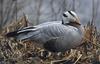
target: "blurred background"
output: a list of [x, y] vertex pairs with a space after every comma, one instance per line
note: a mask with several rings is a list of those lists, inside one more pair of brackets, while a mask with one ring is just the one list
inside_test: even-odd
[[88, 23], [89, 21], [93, 20], [95, 23], [98, 29], [100, 28], [100, 20], [99, 22], [100, 16], [100, 0], [0, 0], [0, 29], [1, 31], [2, 27], [6, 26], [8, 23], [8, 25], [14, 21], [15, 20], [17, 21], [19, 18], [23, 16], [24, 13], [27, 17], [29, 22], [33, 24], [33, 25], [37, 25], [37, 24], [45, 22], [50, 21], [62, 20], [62, 13], [67, 10], [72, 10], [76, 12], [80, 18], [82, 24], [84, 25]]

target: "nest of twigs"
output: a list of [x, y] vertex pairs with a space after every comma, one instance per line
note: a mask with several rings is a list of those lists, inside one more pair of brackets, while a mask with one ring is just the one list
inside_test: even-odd
[[11, 31], [17, 30], [22, 28], [26, 26], [28, 26], [28, 22], [25, 16], [23, 17], [19, 20], [10, 24], [4, 28], [3, 27], [2, 34], [0, 36], [0, 64], [100, 64], [100, 39], [99, 41], [100, 36], [98, 36], [97, 30], [95, 26], [90, 23], [89, 23], [84, 27], [85, 31], [84, 30], [85, 35], [84, 36], [84, 40], [82, 41], [83, 43], [81, 46], [76, 48], [77, 49], [72, 49], [63, 53], [52, 53], [48, 51], [47, 51], [44, 49], [39, 47], [39, 45], [30, 41], [25, 41], [23, 42], [19, 41], [19, 42], [14, 39], [11, 38], [9, 39], [3, 36], [7, 33]]

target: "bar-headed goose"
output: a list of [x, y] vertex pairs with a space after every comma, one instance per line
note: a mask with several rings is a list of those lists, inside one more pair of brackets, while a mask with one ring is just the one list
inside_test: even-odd
[[63, 20], [61, 21], [47, 22], [31, 27], [33, 26], [29, 27], [26, 27], [17, 31], [11, 32], [6, 34], [7, 37], [13, 37], [17, 39], [18, 40], [33, 40], [38, 42], [36, 43], [42, 44], [44, 48], [52, 52], [63, 52], [76, 47], [80, 45], [81, 43], [82, 45], [81, 41], [83, 36], [83, 33], [81, 29], [81, 25], [78, 17], [75, 12], [71, 11], [67, 11], [63, 13]]

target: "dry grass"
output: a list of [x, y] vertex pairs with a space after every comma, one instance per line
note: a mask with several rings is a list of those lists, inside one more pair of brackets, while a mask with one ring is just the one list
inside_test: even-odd
[[23, 17], [19, 20], [17, 21], [19, 22], [15, 22], [11, 24], [4, 28], [4, 30], [3, 30], [1, 35], [0, 36], [0, 64], [69, 64], [67, 63], [72, 64], [99, 64], [100, 62], [100, 38], [99, 40], [100, 36], [98, 35], [97, 34], [97, 30], [95, 26], [90, 23], [88, 23], [85, 27], [85, 29], [84, 34], [85, 32], [84, 40], [81, 42], [85, 43], [79, 47], [75, 48], [77, 49], [72, 49], [68, 51], [67, 51], [64, 53], [52, 53], [47, 51], [42, 48], [39, 47], [39, 45], [30, 41], [22, 42], [18, 42], [14, 39], [9, 39], [4, 37], [4, 34], [8, 33], [6, 32], [17, 30], [22, 28], [26, 26], [27, 26], [27, 20], [25, 16]]

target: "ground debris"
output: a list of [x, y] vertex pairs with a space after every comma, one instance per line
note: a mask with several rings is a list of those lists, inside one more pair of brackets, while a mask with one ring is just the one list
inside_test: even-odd
[[[91, 26], [89, 25], [85, 26], [85, 33], [86, 33], [84, 37], [84, 40], [81, 42], [84, 42], [84, 45], [81, 46], [76, 48], [77, 49], [72, 49], [63, 53], [53, 53], [48, 51], [43, 48], [39, 47], [39, 46], [34, 40], [34, 44], [32, 41], [23, 41], [25, 42], [19, 41], [19, 42], [14, 39], [9, 39], [4, 37], [4, 33], [5, 34], [10, 31], [16, 30], [20, 28], [20, 29], [26, 26], [27, 26], [25, 22], [23, 21], [26, 21], [24, 16], [20, 21], [22, 21], [22, 24], [21, 22], [13, 23], [4, 29], [4, 30], [0, 36], [0, 64], [100, 64], [100, 49], [99, 44], [100, 46], [100, 39], [99, 41], [100, 36], [97, 35], [96, 28], [91, 28]], [[18, 26], [20, 27], [17, 27]]]

